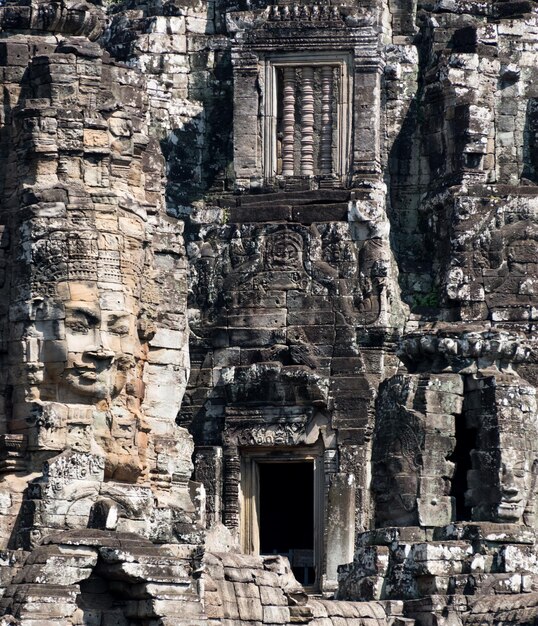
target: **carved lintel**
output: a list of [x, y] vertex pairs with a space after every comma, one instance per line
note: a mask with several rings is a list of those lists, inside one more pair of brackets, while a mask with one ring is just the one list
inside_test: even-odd
[[105, 459], [101, 456], [95, 454], [83, 453], [70, 450], [66, 451], [46, 461], [43, 468], [43, 475], [49, 480], [71, 481], [74, 480], [93, 480], [102, 481], [104, 477]]
[[226, 442], [232, 445], [243, 446], [281, 446], [296, 445], [305, 441], [306, 437], [305, 422], [295, 422], [257, 425], [248, 427], [243, 426], [239, 427], [227, 427], [223, 435]]

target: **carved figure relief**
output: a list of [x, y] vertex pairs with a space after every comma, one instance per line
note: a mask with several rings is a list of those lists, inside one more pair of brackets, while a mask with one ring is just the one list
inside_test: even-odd
[[278, 268], [300, 271], [304, 269], [303, 262], [303, 241], [301, 235], [290, 230], [284, 229], [268, 235], [266, 246], [266, 254], [265, 258], [268, 269], [280, 269]]
[[376, 524], [380, 526], [412, 526], [418, 523], [417, 500], [422, 469], [422, 457], [424, 442], [424, 417], [411, 408], [414, 394], [413, 381], [403, 376], [399, 376], [389, 380], [381, 387], [378, 403], [378, 420], [375, 426], [372, 453], [372, 489], [374, 496], [376, 511]]

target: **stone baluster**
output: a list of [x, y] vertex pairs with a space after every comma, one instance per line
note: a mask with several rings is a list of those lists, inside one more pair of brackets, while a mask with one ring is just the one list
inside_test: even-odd
[[333, 76], [334, 72], [332, 66], [324, 66], [321, 70], [321, 87], [322, 91], [321, 104], [321, 123], [320, 146], [320, 163], [322, 175], [331, 175], [333, 170], [332, 157], [333, 114]]
[[223, 496], [224, 502], [223, 521], [226, 527], [233, 529], [238, 528], [239, 524], [239, 486], [241, 478], [240, 471], [240, 460], [238, 448], [233, 445], [225, 446], [224, 453], [224, 475]]
[[294, 176], [294, 146], [295, 124], [295, 101], [296, 79], [296, 70], [292, 67], [285, 67], [284, 72], [283, 99], [283, 128], [282, 151], [282, 174], [285, 176]]
[[301, 175], [306, 176], [312, 176], [314, 173], [314, 139], [313, 135], [314, 131], [314, 71], [313, 67], [302, 67], [302, 76], [301, 123]]

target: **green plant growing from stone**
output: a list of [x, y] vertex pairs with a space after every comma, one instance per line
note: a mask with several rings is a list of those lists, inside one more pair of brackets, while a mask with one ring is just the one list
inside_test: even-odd
[[434, 308], [439, 307], [440, 299], [439, 294], [436, 290], [432, 290], [425, 294], [419, 294], [414, 296], [414, 307], [425, 307]]

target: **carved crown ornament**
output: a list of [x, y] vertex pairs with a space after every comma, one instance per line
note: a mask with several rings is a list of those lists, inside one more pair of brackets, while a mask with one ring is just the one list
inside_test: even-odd
[[401, 340], [397, 354], [402, 361], [409, 364], [417, 364], [422, 361], [433, 362], [458, 371], [480, 361], [481, 366], [496, 364], [500, 366], [527, 362], [536, 358], [536, 346], [530, 343], [527, 337], [520, 334], [494, 330], [477, 331], [471, 330], [451, 331], [447, 330], [429, 333], [425, 332], [408, 335]]
[[[105, 282], [122, 284], [126, 278], [133, 278], [142, 275], [144, 263], [144, 252], [141, 242], [139, 249], [130, 249], [122, 239], [111, 243], [99, 238], [97, 234], [58, 232], [53, 236], [43, 238], [34, 242], [32, 250], [32, 283], [38, 286], [44, 283], [71, 280], [100, 280]], [[20, 275], [19, 280], [27, 280], [26, 276]]]

